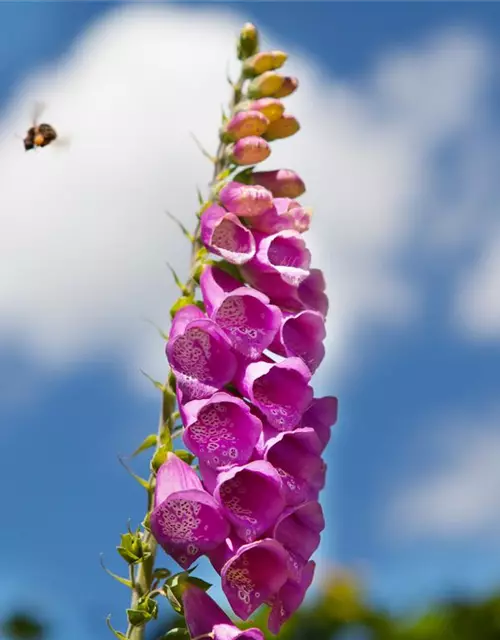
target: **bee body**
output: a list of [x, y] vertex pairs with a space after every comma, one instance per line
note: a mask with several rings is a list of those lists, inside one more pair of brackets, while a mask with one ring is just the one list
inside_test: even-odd
[[55, 130], [51, 125], [44, 123], [30, 127], [23, 141], [24, 145], [26, 151], [36, 148], [46, 146], [52, 142], [57, 138], [57, 134]]

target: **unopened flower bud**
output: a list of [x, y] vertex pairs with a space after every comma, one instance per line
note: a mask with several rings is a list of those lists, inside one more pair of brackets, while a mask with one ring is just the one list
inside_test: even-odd
[[238, 59], [245, 60], [256, 53], [258, 49], [258, 32], [256, 27], [251, 23], [246, 23], [241, 30], [238, 41], [237, 50]]
[[282, 98], [286, 97], [290, 95], [298, 88], [299, 82], [296, 77], [285, 76], [282, 84], [280, 88], [274, 95], [275, 98]]
[[236, 165], [252, 165], [263, 161], [268, 158], [271, 152], [270, 146], [263, 138], [256, 136], [251, 136], [240, 139], [236, 142], [229, 151], [230, 158]]
[[296, 198], [302, 195], [305, 191], [305, 185], [299, 175], [293, 171], [288, 169], [280, 169], [280, 170], [260, 172], [256, 172], [251, 175], [251, 184], [263, 186], [270, 191], [274, 197], [281, 197]]
[[273, 201], [273, 197], [270, 191], [260, 186], [252, 186], [243, 184], [236, 182], [229, 182], [220, 192], [219, 197], [222, 205], [230, 212], [238, 216], [250, 217], [259, 216], [272, 207]]
[[276, 98], [267, 97], [256, 100], [247, 104], [247, 109], [253, 111], [258, 111], [265, 115], [270, 122], [277, 120], [283, 115], [285, 108], [283, 104]]
[[292, 136], [300, 130], [300, 124], [294, 116], [289, 114], [285, 114], [281, 117], [270, 124], [265, 133], [265, 138], [269, 141], [286, 138]]
[[236, 141], [242, 138], [250, 136], [260, 136], [266, 131], [269, 124], [269, 120], [264, 114], [256, 110], [254, 111], [242, 111], [233, 116], [226, 126], [224, 132], [224, 138], [228, 141]]
[[257, 98], [274, 96], [280, 89], [284, 81], [284, 77], [276, 72], [274, 71], [268, 71], [253, 79], [248, 86], [248, 96], [251, 98]]
[[244, 74], [250, 77], [260, 75], [266, 72], [278, 69], [286, 62], [288, 55], [281, 51], [272, 51], [268, 52], [259, 52], [246, 60], [243, 66]]

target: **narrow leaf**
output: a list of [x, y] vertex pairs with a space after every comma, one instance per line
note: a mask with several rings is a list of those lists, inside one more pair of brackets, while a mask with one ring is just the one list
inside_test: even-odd
[[175, 283], [176, 285], [185, 296], [186, 293], [186, 288], [182, 282], [181, 281], [173, 267], [167, 261], [167, 266], [171, 272]]
[[190, 134], [196, 144], [204, 156], [207, 157], [214, 165], [216, 162], [216, 158], [213, 156], [207, 151], [205, 149], [198, 139], [197, 138], [194, 133], [191, 132]]
[[135, 474], [128, 466], [121, 457], [117, 457], [119, 461], [126, 470], [142, 487], [148, 491], [150, 490], [150, 485], [148, 481]]
[[190, 242], [194, 242], [194, 238], [193, 236], [181, 221], [175, 216], [169, 212], [167, 210], [166, 214], [178, 225], [182, 232]]
[[138, 455], [144, 451], [153, 447], [157, 445], [157, 436], [154, 434], [149, 434], [144, 440], [138, 448], [132, 453], [130, 457], [132, 458]]
[[109, 614], [106, 619], [106, 623], [108, 628], [115, 636], [117, 638], [120, 640], [126, 640], [126, 635], [114, 629], [111, 624], [110, 620], [111, 616]]
[[201, 207], [202, 204], [203, 206], [204, 200], [204, 198], [202, 194], [200, 189], [198, 187], [196, 188], [198, 201]]
[[132, 589], [132, 582], [110, 571], [104, 564], [103, 558], [101, 554], [100, 561], [100, 563], [103, 569], [113, 578], [122, 584], [126, 586], [131, 589]]
[[205, 591], [208, 591], [212, 585], [212, 584], [205, 581], [199, 578], [193, 576], [189, 576], [188, 581], [191, 584], [200, 588]]
[[140, 369], [141, 373], [152, 382], [155, 387], [161, 391], [164, 391], [164, 385], [158, 381], [154, 379], [142, 369]]

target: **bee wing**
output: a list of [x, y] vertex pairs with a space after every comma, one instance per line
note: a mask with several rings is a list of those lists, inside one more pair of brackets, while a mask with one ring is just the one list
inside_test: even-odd
[[36, 126], [37, 125], [39, 120], [46, 108], [46, 104], [44, 102], [40, 101], [36, 101], [33, 106], [32, 109], [32, 121], [34, 126]]

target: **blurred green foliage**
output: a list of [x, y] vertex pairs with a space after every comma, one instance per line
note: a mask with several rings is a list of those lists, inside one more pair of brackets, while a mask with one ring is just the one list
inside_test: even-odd
[[46, 632], [45, 625], [41, 622], [33, 615], [25, 612], [14, 612], [2, 621], [0, 628], [0, 637], [12, 640], [44, 640], [46, 636]]

